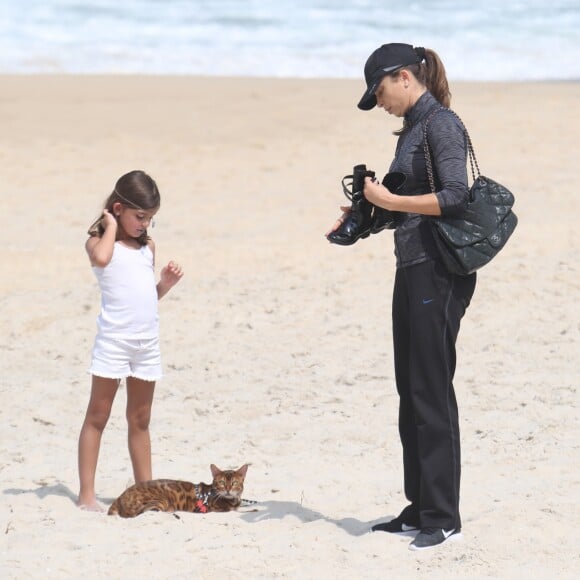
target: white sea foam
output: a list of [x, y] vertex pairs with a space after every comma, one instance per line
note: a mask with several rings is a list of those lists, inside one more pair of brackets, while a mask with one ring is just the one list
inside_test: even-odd
[[576, 0], [532, 0], [507, 2], [503, 0], [411, 0], [407, 1], [345, 0], [138, 0], [28, 0], [22, 3], [0, 0], [0, 73], [101, 73], [184, 74], [294, 77], [360, 77], [367, 55], [380, 44], [395, 41], [433, 48], [441, 55], [452, 80], [493, 80], [580, 79], [580, 3]]

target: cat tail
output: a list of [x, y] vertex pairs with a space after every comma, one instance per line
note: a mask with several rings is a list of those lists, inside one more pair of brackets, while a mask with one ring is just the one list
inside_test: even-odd
[[117, 498], [109, 508], [108, 513], [108, 515], [119, 515], [118, 499]]

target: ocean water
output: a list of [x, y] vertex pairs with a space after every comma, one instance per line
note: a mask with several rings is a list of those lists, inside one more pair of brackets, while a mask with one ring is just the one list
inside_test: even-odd
[[441, 55], [451, 80], [580, 80], [580, 0], [178, 0], [0, 0], [0, 73], [88, 73], [159, 74], [360, 78], [365, 60], [375, 47], [387, 42], [405, 42], [434, 49]]

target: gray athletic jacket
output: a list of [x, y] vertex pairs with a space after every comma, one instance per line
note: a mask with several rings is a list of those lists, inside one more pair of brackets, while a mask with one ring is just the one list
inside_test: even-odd
[[[449, 110], [442, 110], [432, 117], [428, 125], [428, 140], [431, 152], [436, 188], [436, 193], [443, 217], [457, 215], [466, 207], [469, 196], [466, 165], [467, 157], [467, 146], [465, 134], [459, 121]], [[403, 172], [408, 179], [397, 193], [403, 195], [419, 195], [431, 192], [426, 167], [423, 145], [423, 126], [432, 111], [441, 106], [430, 92], [425, 92], [405, 117], [405, 131], [400, 135], [397, 143], [395, 157], [389, 170]], [[395, 229], [394, 236], [397, 267], [406, 267], [433, 259], [437, 259], [438, 255], [432, 235], [428, 217], [410, 213], [396, 212], [395, 217]]]

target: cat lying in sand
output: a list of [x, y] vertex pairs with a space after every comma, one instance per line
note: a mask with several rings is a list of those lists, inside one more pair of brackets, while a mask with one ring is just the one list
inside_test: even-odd
[[175, 512], [179, 511], [200, 513], [213, 512], [223, 512], [236, 510], [242, 502], [243, 485], [248, 466], [244, 465], [236, 471], [230, 470], [222, 471], [212, 463], [210, 467], [213, 478], [212, 485], [203, 483], [195, 484], [185, 481], [161, 479], [138, 483], [128, 488], [113, 502], [108, 511], [108, 515], [118, 515], [125, 518], [134, 517], [146, 511], [154, 511]]

